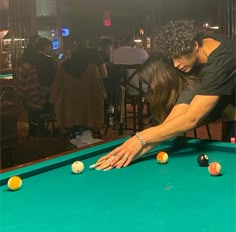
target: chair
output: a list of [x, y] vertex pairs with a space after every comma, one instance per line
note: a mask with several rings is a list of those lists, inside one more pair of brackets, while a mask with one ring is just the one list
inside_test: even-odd
[[[28, 123], [29, 127], [28, 132], [27, 141], [29, 141], [30, 137], [35, 136], [37, 137], [37, 143], [39, 140], [40, 136], [44, 135], [48, 135], [45, 133], [49, 132], [49, 128], [53, 129], [52, 130], [51, 135], [55, 135], [56, 133], [56, 125], [55, 125], [57, 120], [56, 119], [55, 112], [54, 114], [53, 110], [51, 110], [47, 112], [38, 112], [38, 120], [31, 119], [31, 113], [32, 112], [28, 111]], [[43, 128], [41, 128], [41, 126], [43, 123]], [[43, 131], [40, 130], [43, 129]]]
[[[142, 65], [140, 64], [136, 64], [134, 65], [123, 65], [122, 69], [123, 68], [127, 70], [132, 70], [132, 74], [125, 79], [123, 83], [122, 83], [126, 89], [125, 94], [125, 123], [124, 128], [128, 130], [133, 129], [133, 132], [136, 133], [138, 129], [139, 131], [144, 129], [143, 128], [143, 109], [145, 101], [145, 94], [143, 90], [143, 85], [142, 81], [138, 78], [138, 86], [134, 85], [132, 82]], [[129, 128], [128, 127], [127, 118], [128, 120], [127, 104], [131, 104], [132, 108], [133, 128]]]
[[[119, 78], [119, 83], [116, 87], [116, 96], [114, 114], [115, 122], [118, 126], [119, 134], [123, 134], [123, 129], [128, 130], [133, 130], [134, 134], [138, 130], [143, 130], [143, 109], [145, 101], [142, 81], [140, 79], [136, 80], [136, 84], [131, 82], [136, 78], [137, 78], [136, 74], [137, 74], [142, 65], [140, 64], [127, 65], [123, 64], [114, 64], [112, 68], [113, 70], [113, 78]], [[127, 106], [129, 103], [132, 107], [132, 111], [133, 127], [131, 128], [128, 127], [128, 113]], [[108, 127], [108, 123], [106, 127], [105, 134], [106, 134]], [[131, 73], [127, 71], [133, 72], [129, 75]]]

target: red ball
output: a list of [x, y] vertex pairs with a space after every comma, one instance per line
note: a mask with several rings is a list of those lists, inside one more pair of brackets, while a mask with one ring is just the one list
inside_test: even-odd
[[221, 165], [217, 162], [214, 162], [210, 163], [210, 164], [208, 168], [209, 173], [214, 176], [220, 175], [221, 167]]

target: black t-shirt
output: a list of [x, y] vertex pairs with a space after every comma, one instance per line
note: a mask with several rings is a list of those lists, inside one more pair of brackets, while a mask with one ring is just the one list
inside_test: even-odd
[[190, 104], [195, 95], [221, 96], [217, 104], [213, 110], [210, 114], [212, 118], [218, 117], [229, 103], [235, 105], [235, 87], [236, 79], [235, 81], [236, 73], [235, 46], [235, 42], [221, 35], [213, 34], [207, 38], [213, 38], [221, 43], [208, 57], [207, 63], [203, 64], [198, 71], [197, 75], [200, 79], [200, 83], [193, 84], [192, 88], [187, 88], [183, 90], [179, 97], [176, 104], [187, 103], [185, 104]]
[[235, 47], [235, 43], [231, 40], [225, 37], [215, 34], [217, 35], [212, 35], [212, 38], [222, 43], [209, 55], [207, 63], [203, 65], [199, 73], [199, 77], [201, 78], [201, 87], [197, 94], [200, 95], [215, 95], [219, 96], [236, 94], [232, 91], [235, 90], [235, 78], [236, 72]]

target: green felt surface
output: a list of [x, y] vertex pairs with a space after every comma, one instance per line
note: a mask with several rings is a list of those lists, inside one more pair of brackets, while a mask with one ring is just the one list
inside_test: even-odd
[[0, 79], [12, 79], [13, 78], [12, 74], [0, 74]]
[[[137, 162], [130, 166], [119, 170], [112, 170], [108, 172], [89, 170], [88, 166], [96, 161], [98, 157], [106, 153], [103, 148], [112, 147], [120, 142], [116, 141], [85, 150], [85, 152], [90, 153], [96, 151], [93, 157], [83, 159], [83, 155], [79, 152], [76, 153], [83, 161], [86, 167], [83, 173], [78, 175], [72, 174], [70, 164], [55, 168], [50, 160], [53, 169], [24, 179], [21, 190], [13, 192], [9, 191], [6, 185], [0, 186], [1, 200], [1, 216], [0, 227], [2, 232], [28, 232], [57, 231], [61, 232], [78, 231], [95, 232], [99, 231], [150, 232], [154, 231], [173, 232], [178, 231], [185, 232], [210, 232], [235, 231], [236, 227], [235, 221], [236, 213], [236, 177], [235, 172], [236, 162], [235, 145], [223, 143], [203, 143], [194, 141], [190, 143], [181, 143], [179, 148], [171, 148], [172, 143], [167, 143], [155, 149], [146, 157], [141, 162]], [[197, 163], [197, 156], [202, 153], [207, 153], [211, 162], [218, 161], [222, 166], [222, 176], [216, 177], [210, 176], [206, 167], [199, 167]], [[164, 165], [156, 164], [155, 155], [158, 150], [168, 150], [170, 156], [168, 164]], [[75, 153], [65, 156], [70, 160]], [[27, 169], [37, 169], [34, 164]], [[0, 179], [5, 178], [7, 174], [2, 174]]]

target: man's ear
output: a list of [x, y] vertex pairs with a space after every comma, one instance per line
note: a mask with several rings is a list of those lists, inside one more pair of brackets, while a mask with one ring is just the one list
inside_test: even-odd
[[194, 47], [194, 51], [197, 52], [198, 52], [199, 48], [199, 45], [197, 41], [195, 41]]

